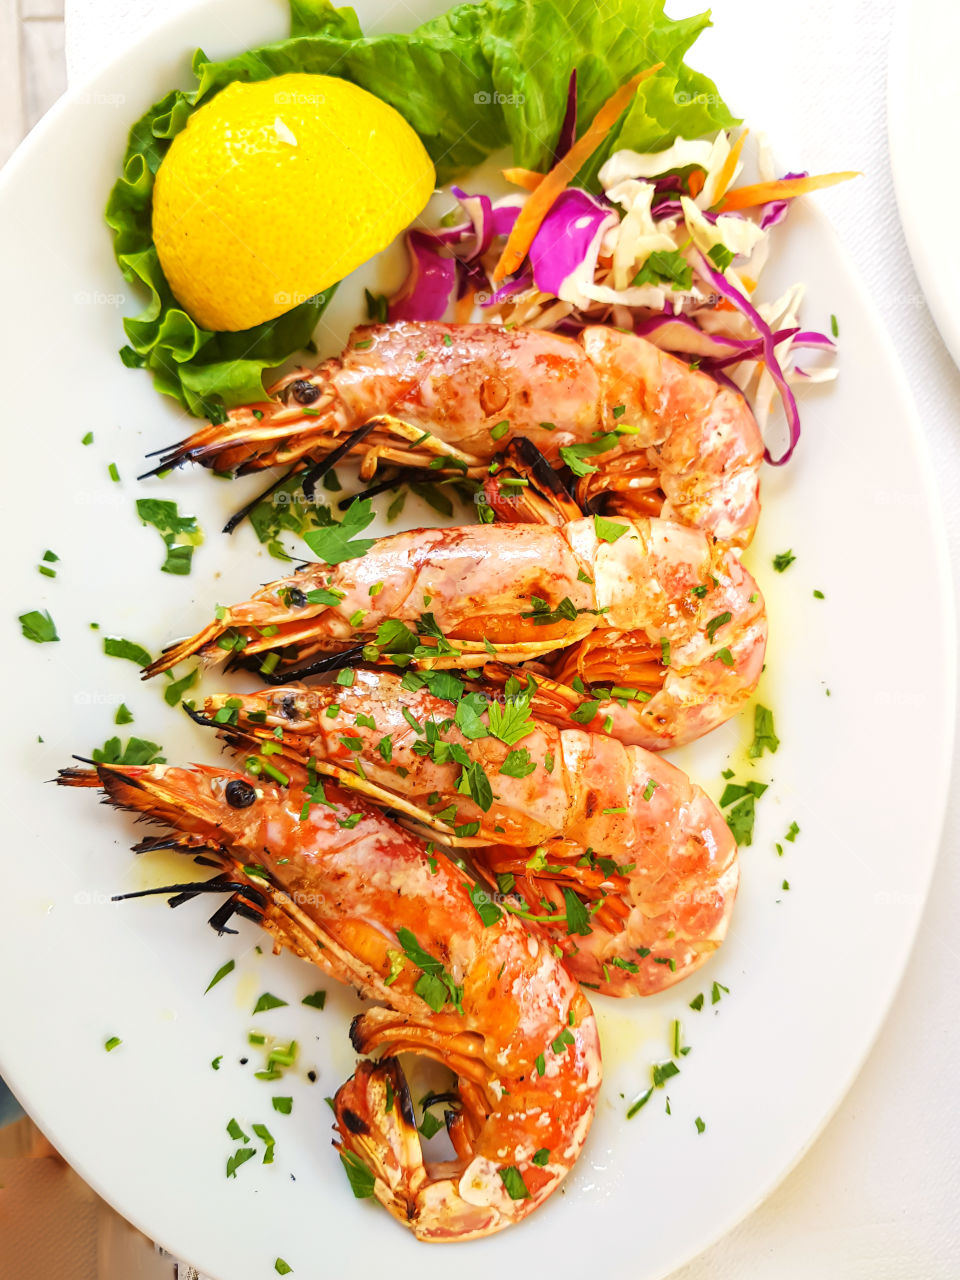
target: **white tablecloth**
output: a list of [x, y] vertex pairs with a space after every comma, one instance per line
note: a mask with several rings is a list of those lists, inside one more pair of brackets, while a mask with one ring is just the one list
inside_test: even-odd
[[[956, 1070], [960, 1062], [960, 1022], [955, 1009], [960, 985], [960, 790], [955, 783], [940, 861], [918, 941], [896, 1003], [863, 1072], [823, 1135], [779, 1189], [732, 1233], [671, 1280], [954, 1280], [960, 1275], [960, 1118]], [[713, 0], [714, 29], [701, 38], [690, 61], [699, 68], [739, 65], [741, 75], [725, 75], [721, 89], [747, 123], [768, 132], [785, 167], [820, 172], [851, 168], [864, 170], [858, 184], [820, 197], [892, 334], [914, 389], [938, 472], [949, 531], [955, 582], [960, 572], [960, 376], [939, 339], [913, 274], [893, 195], [886, 141], [886, 69], [896, 0]], [[66, 0], [66, 50], [71, 83], [84, 78], [150, 23], [196, 0]], [[892, 659], [903, 663], [904, 679], [923, 678], [908, 657], [921, 649], [923, 619], [905, 619], [903, 643], [892, 642]], [[912, 750], [904, 732], [904, 785], [923, 769], [923, 746]], [[945, 138], [944, 164], [955, 164], [954, 121], [931, 121]], [[643, 1192], [638, 1187], [637, 1248], [643, 1248]], [[671, 0], [672, 13], [696, 12], [694, 0]], [[870, 555], [870, 530], [863, 529], [863, 555]], [[851, 804], [870, 803], [869, 797], [851, 795]], [[597, 1260], [602, 1270], [603, 1241], [597, 1240]]]

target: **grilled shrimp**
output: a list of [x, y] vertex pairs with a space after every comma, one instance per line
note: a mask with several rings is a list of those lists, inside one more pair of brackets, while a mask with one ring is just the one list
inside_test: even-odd
[[[58, 780], [67, 786], [101, 786], [113, 805], [145, 815], [178, 833], [177, 844], [218, 859], [225, 874], [206, 886], [231, 892], [243, 913], [255, 912], [277, 942], [380, 1003], [353, 1020], [350, 1036], [358, 1053], [385, 1052], [379, 1062], [364, 1061], [334, 1097], [338, 1147], [346, 1162], [361, 1163], [372, 1176], [376, 1198], [422, 1241], [458, 1241], [493, 1233], [526, 1217], [557, 1188], [576, 1160], [587, 1137], [601, 1081], [601, 1061], [595, 1017], [583, 993], [546, 944], [507, 913], [485, 926], [471, 901], [463, 872], [441, 852], [428, 854], [422, 842], [349, 793], [319, 784], [314, 775], [301, 776], [288, 787], [274, 787], [216, 767], [100, 766], [95, 770], [65, 769]], [[423, 1159], [408, 1088], [396, 1057], [397, 1052], [420, 1053], [446, 1064], [458, 1075], [457, 1101], [446, 1120], [456, 1159], [432, 1165]], [[173, 888], [196, 894], [196, 885]]]
[[758, 475], [764, 447], [753, 414], [742, 396], [636, 335], [604, 326], [589, 326], [575, 339], [535, 329], [406, 321], [356, 328], [342, 356], [290, 374], [271, 389], [272, 400], [231, 410], [225, 423], [205, 426], [164, 455], [159, 470], [189, 461], [240, 474], [275, 465], [302, 466], [321, 459], [371, 421], [375, 425], [357, 449], [365, 455], [363, 475], [371, 475], [379, 459], [403, 467], [425, 467], [444, 454], [479, 475], [504, 441], [526, 436], [557, 466], [566, 446], [588, 446], [589, 471], [581, 483], [581, 498], [607, 492], [609, 509], [625, 515], [658, 515], [706, 530], [722, 541], [741, 546], [750, 542], [758, 516]]
[[[371, 659], [388, 654], [434, 667], [480, 667], [492, 657], [513, 665], [555, 654], [554, 679], [543, 682], [540, 714], [598, 731], [608, 723], [623, 742], [657, 750], [691, 741], [734, 715], [755, 686], [761, 671], [766, 640], [766, 619], [760, 591], [737, 557], [700, 531], [658, 519], [605, 520], [585, 517], [562, 525], [496, 525], [409, 531], [376, 540], [364, 556], [332, 567], [318, 564], [264, 587], [249, 602], [218, 610], [218, 618], [197, 635], [169, 649], [146, 670], [151, 676], [196, 653], [211, 662], [272, 652], [266, 670], [285, 673], [317, 653], [352, 649]], [[612, 682], [603, 694], [585, 696], [564, 685], [579, 679], [586, 684]]]
[[[715, 951], [726, 934], [738, 886], [737, 848], [725, 820], [703, 791], [661, 757], [606, 736], [559, 728], [529, 716], [530, 692], [508, 695], [493, 687], [471, 689], [444, 671], [402, 680], [391, 672], [360, 670], [350, 687], [290, 685], [239, 697], [224, 694], [208, 698], [196, 719], [216, 727], [240, 753], [268, 749], [272, 760], [312, 766], [429, 829], [435, 839], [470, 849], [470, 857], [503, 903], [502, 886], [514, 889], [526, 918], [541, 921], [575, 978], [611, 996], [648, 995], [683, 979]], [[587, 914], [571, 906], [570, 894], [586, 905]]]

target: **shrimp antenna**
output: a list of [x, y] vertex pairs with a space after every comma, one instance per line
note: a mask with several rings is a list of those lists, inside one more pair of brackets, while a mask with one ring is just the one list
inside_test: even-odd
[[421, 483], [436, 479], [436, 473], [424, 469], [418, 468], [403, 473], [396, 471], [390, 478], [385, 478], [371, 486], [340, 500], [337, 505], [338, 510], [345, 511], [354, 500], [373, 497], [392, 489], [397, 488], [404, 484]]
[[302, 467], [299, 462], [282, 475], [232, 515], [222, 529], [222, 533], [231, 534], [248, 515], [263, 501], [270, 496], [298, 472]]
[[204, 882], [190, 882], [137, 891], [113, 896], [111, 901], [121, 901], [149, 896], [171, 894], [168, 905], [175, 908], [205, 893], [231, 893], [231, 897], [219, 907], [209, 919], [208, 923], [220, 934], [236, 934], [237, 930], [227, 928], [227, 923], [235, 914], [254, 923], [262, 923], [266, 899], [260, 891], [249, 885], [227, 880], [222, 874]]
[[269, 673], [262, 671], [262, 655], [252, 655], [245, 659], [238, 655], [234, 665], [236, 667], [256, 672], [266, 684], [277, 686], [300, 680], [310, 676], [338, 670], [362, 659], [364, 645], [358, 645], [326, 656], [297, 670]]
[[352, 433], [334, 450], [324, 458], [306, 471], [301, 486], [304, 494], [308, 501], [314, 501], [316, 485], [351, 449], [373, 431], [378, 424], [377, 419], [373, 418]]
[[194, 722], [205, 727], [217, 727], [217, 722], [211, 718], [198, 711], [187, 702], [185, 701], [181, 703], [181, 707]]
[[[223, 534], [231, 534], [244, 521], [259, 504], [269, 497], [296, 474], [303, 472], [302, 490], [308, 501], [313, 501], [315, 493], [315, 486], [349, 451], [357, 443], [373, 430], [376, 423], [372, 420], [351, 434], [340, 446], [312, 467], [307, 468], [299, 461], [291, 468], [253, 498], [231, 516], [222, 529]], [[242, 466], [236, 474], [240, 475], [245, 474]]]

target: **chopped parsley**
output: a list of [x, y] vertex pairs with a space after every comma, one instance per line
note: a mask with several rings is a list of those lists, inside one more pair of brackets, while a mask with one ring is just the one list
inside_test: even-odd
[[161, 535], [167, 552], [161, 571], [184, 577], [190, 573], [194, 548], [202, 542], [203, 536], [195, 516], [180, 516], [176, 502], [151, 498], [136, 500], [137, 513], [143, 523], [153, 525]]
[[444, 1126], [443, 1122], [435, 1117], [430, 1111], [424, 1110], [421, 1123], [418, 1127], [419, 1132], [428, 1140], [441, 1130]]
[[626, 1118], [631, 1120], [649, 1101], [653, 1092], [653, 1088], [649, 1087], [645, 1092], [638, 1096], [628, 1109], [626, 1113]]
[[326, 990], [319, 990], [301, 999], [301, 1003], [306, 1006], [322, 1010], [325, 1008], [326, 994]]
[[342, 521], [307, 531], [303, 537], [318, 559], [330, 565], [334, 565], [365, 555], [374, 544], [375, 539], [362, 539], [355, 537], [372, 523], [374, 516], [371, 499], [356, 499], [345, 513]]
[[758, 703], [754, 710], [754, 737], [747, 751], [748, 758], [755, 759], [761, 757], [765, 750], [774, 755], [781, 743], [774, 730], [774, 720], [772, 711]]
[[731, 264], [736, 256], [734, 252], [722, 244], [718, 243], [709, 248], [707, 255], [720, 272], [725, 272]]
[[235, 961], [231, 958], [218, 970], [210, 981], [205, 989], [204, 994], [206, 994], [229, 974], [235, 967]]
[[628, 526], [604, 518], [595, 514], [594, 521], [596, 535], [601, 541], [613, 544], [624, 534], [628, 532]]
[[58, 642], [60, 638], [57, 632], [55, 624], [49, 612], [32, 611], [19, 616], [18, 621], [20, 622], [22, 635], [27, 639], [37, 643]]
[[256, 1153], [255, 1149], [251, 1147], [243, 1147], [238, 1149], [235, 1153], [228, 1158], [226, 1166], [226, 1176], [235, 1178], [237, 1169], [243, 1164], [254, 1157]]
[[724, 789], [720, 802], [722, 810], [732, 805], [724, 815], [727, 825], [738, 844], [748, 846], [752, 843], [755, 820], [755, 810], [756, 800], [767, 790], [767, 785], [756, 781], [750, 781], [742, 785], [728, 782]]
[[502, 910], [491, 899], [487, 891], [479, 883], [467, 887], [468, 895], [471, 902], [477, 911], [484, 926], [488, 927], [496, 923], [502, 916]]
[[659, 250], [651, 253], [633, 280], [634, 287], [646, 284], [657, 286], [669, 283], [674, 291], [689, 291], [692, 287], [692, 269], [679, 250], [667, 251]]
[[119, 737], [113, 737], [105, 742], [102, 748], [94, 749], [91, 754], [94, 761], [98, 763], [138, 766], [166, 762], [160, 753], [163, 747], [148, 740], [131, 737], [124, 747]]
[[180, 702], [184, 693], [196, 683], [199, 675], [199, 669], [195, 668], [180, 680], [172, 680], [164, 691], [164, 699], [168, 705], [173, 706]]
[[782, 573], [797, 559], [791, 549], [777, 554], [773, 557], [773, 567], [776, 572]]
[[585, 905], [572, 889], [564, 887], [563, 892], [566, 914], [567, 933], [585, 936], [591, 933], [592, 929], [589, 923], [589, 912]]
[[508, 1166], [498, 1171], [505, 1188], [511, 1199], [518, 1200], [530, 1198], [530, 1193], [527, 1188], [520, 1172], [515, 1166]]
[[662, 1088], [667, 1080], [679, 1074], [680, 1070], [674, 1061], [669, 1061], [664, 1063], [653, 1064], [651, 1072], [653, 1088]]
[[134, 717], [125, 703], [121, 703], [117, 709], [114, 719], [114, 723], [119, 726], [133, 723]]
[[728, 610], [709, 620], [706, 626], [706, 632], [709, 643], [713, 643], [718, 629], [728, 623], [732, 620], [732, 615]]
[[581, 478], [599, 470], [584, 460], [608, 452], [620, 444], [620, 434], [614, 431], [601, 435], [591, 442], [561, 447], [559, 451], [562, 459], [574, 475]]
[[528, 748], [518, 748], [510, 751], [505, 758], [498, 772], [503, 775], [520, 779], [528, 776], [536, 770], [536, 762], [530, 759]]
[[255, 1014], [270, 1010], [275, 1008], [287, 1006], [288, 1002], [267, 992], [261, 995], [258, 999], [252, 1011]]
[[401, 927], [396, 933], [406, 958], [422, 972], [414, 985], [414, 990], [434, 1012], [439, 1012], [448, 1001], [462, 1014], [463, 987], [455, 982], [442, 963], [421, 947], [411, 930]]
[[375, 1175], [361, 1159], [351, 1151], [341, 1151], [339, 1155], [354, 1195], [357, 1199], [369, 1198], [374, 1195]]
[[103, 650], [106, 655], [131, 661], [141, 668], [149, 666], [152, 660], [150, 653], [142, 646], [129, 640], [117, 637], [105, 637], [103, 641]]

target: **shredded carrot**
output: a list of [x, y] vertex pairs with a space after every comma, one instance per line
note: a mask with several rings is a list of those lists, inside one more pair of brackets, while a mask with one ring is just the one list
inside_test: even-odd
[[717, 191], [722, 195], [726, 192], [733, 180], [743, 147], [750, 129], [744, 129], [732, 145], [718, 176], [717, 183]]
[[510, 183], [530, 191], [535, 190], [541, 183], [546, 175], [523, 168], [505, 168], [501, 172], [504, 178]]
[[687, 182], [688, 191], [691, 198], [695, 199], [700, 193], [704, 185], [705, 179], [705, 175], [703, 171], [699, 169], [695, 169], [690, 172]]
[[856, 171], [840, 172], [802, 178], [785, 179], [737, 188], [727, 193], [717, 207], [717, 212], [731, 212], [753, 207], [776, 200], [789, 199], [860, 176]]
[[456, 301], [454, 308], [454, 321], [458, 324], [464, 324], [468, 322], [473, 310], [475, 293], [475, 289], [470, 288], [465, 292], [463, 296]]
[[542, 222], [558, 198], [574, 178], [581, 167], [596, 150], [630, 104], [640, 83], [660, 69], [665, 64], [660, 62], [635, 76], [612, 95], [601, 107], [584, 133], [550, 171], [532, 193], [517, 219], [493, 272], [493, 283], [498, 283], [519, 269]]

